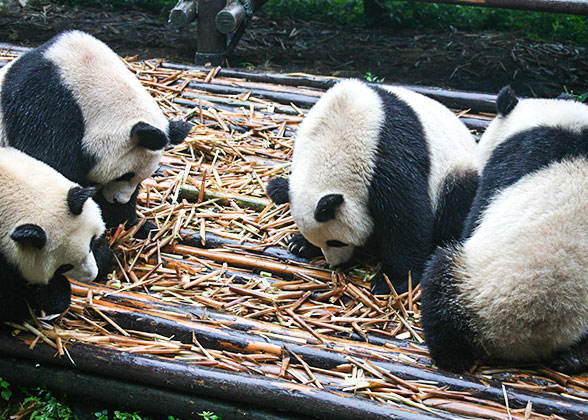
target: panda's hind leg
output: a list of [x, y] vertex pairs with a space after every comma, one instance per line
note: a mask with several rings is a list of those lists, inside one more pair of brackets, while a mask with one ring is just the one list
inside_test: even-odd
[[423, 273], [421, 285], [422, 294], [421, 299], [421, 323], [425, 337], [425, 341], [436, 364], [443, 369], [456, 372], [460, 372], [469, 369], [481, 352], [469, 319], [464, 308], [460, 307], [456, 299], [458, 295], [457, 286], [457, 280], [454, 275], [455, 259], [461, 250], [455, 246], [451, 245], [444, 248], [438, 248], [428, 263]]
[[433, 246], [438, 246], [453, 240], [458, 240], [461, 238], [467, 216], [472, 205], [479, 183], [479, 177], [478, 172], [472, 169], [467, 171], [461, 171], [454, 173], [450, 173], [445, 179], [441, 188], [435, 216], [433, 235]]
[[570, 374], [588, 373], [588, 331], [587, 334], [577, 343], [565, 350], [556, 353], [548, 363], [551, 368], [560, 372]]
[[294, 254], [301, 257], [306, 259], [310, 259], [322, 255], [322, 250], [311, 243], [301, 234], [295, 234], [290, 240], [288, 245], [288, 249]]

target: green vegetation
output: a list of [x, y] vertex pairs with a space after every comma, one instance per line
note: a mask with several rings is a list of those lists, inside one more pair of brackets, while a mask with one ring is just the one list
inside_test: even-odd
[[[548, 41], [562, 41], [583, 45], [588, 44], [588, 16], [580, 16], [511, 10], [402, 1], [377, 0], [386, 11], [388, 23], [384, 26], [391, 29], [414, 28], [438, 28], [449, 30], [488, 31], [519, 32], [523, 36], [533, 39]], [[343, 25], [354, 24], [363, 24], [363, 0], [269, 0], [258, 13], [276, 19], [287, 17], [299, 19], [335, 23]], [[175, 4], [177, 0], [58, 0], [63, 4], [90, 6], [112, 9], [136, 9], [166, 15]]]
[[566, 86], [564, 86], [564, 93], [568, 94], [572, 96], [577, 100], [581, 102], [588, 102], [588, 91], [585, 92], [581, 94], [577, 94], [572, 90], [568, 90]]
[[[7, 419], [13, 416], [19, 416], [18, 418], [25, 418], [29, 420], [81, 420], [63, 399], [55, 397], [50, 391], [42, 388], [37, 388], [31, 389], [21, 388], [13, 393], [10, 383], [0, 377], [0, 419]], [[111, 415], [109, 410], [106, 409], [101, 411], [93, 413], [95, 420], [153, 420], [153, 419], [138, 412], [131, 413], [114, 410]], [[198, 414], [198, 419], [211, 420], [222, 420], [222, 416], [209, 411], [205, 411]], [[167, 420], [182, 420], [172, 416], [167, 416]]]
[[[386, 27], [396, 29], [411, 27], [416, 28], [440, 28], [449, 30], [494, 31], [518, 32], [533, 39], [570, 42], [585, 45], [588, 41], [588, 17], [501, 9], [408, 2], [385, 1], [381, 0], [380, 4], [387, 10], [389, 23]], [[262, 9], [263, 13], [275, 18], [287, 16], [306, 20], [310, 19], [341, 24], [363, 24], [363, 11], [362, 0], [270, 0]]]
[[372, 83], [383, 83], [385, 80], [385, 78], [381, 78], [370, 72], [366, 72], [365, 76], [364, 77], [365, 80]]

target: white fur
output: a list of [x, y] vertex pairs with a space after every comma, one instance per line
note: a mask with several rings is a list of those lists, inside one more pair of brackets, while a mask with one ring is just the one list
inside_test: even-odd
[[[99, 207], [91, 198], [84, 203], [82, 214], [75, 216], [71, 213], [66, 201], [68, 191], [77, 184], [70, 181], [47, 165], [15, 149], [9, 148], [0, 148], [0, 234], [0, 250], [9, 262], [15, 265], [27, 281], [33, 284], [47, 284], [59, 267], [66, 264], [74, 265], [73, 273], [81, 275], [77, 280], [90, 281], [96, 277], [97, 272], [96, 263], [90, 249], [91, 237], [102, 235], [104, 228]], [[25, 224], [36, 224], [43, 228], [47, 236], [47, 244], [40, 250], [30, 246], [22, 246], [10, 238], [11, 233], [19, 226]]]
[[502, 142], [516, 134], [535, 127], [560, 127], [572, 132], [578, 132], [585, 128], [588, 120], [588, 107], [580, 102], [569, 100], [543, 99], [525, 99], [519, 101], [513, 110], [506, 116], [499, 115], [490, 124], [484, 133], [478, 145], [478, 167], [483, 168], [493, 152]]
[[[5, 129], [4, 120], [1, 116], [3, 115], [1, 100], [0, 102], [0, 145], [4, 145], [6, 142], [5, 133]], [[0, 95], [2, 91], [2, 86], [4, 77], [7, 72], [9, 67], [11, 66], [14, 61], [12, 61], [0, 69]]]
[[588, 159], [576, 158], [550, 165], [539, 171], [526, 176], [497, 195], [482, 216], [482, 222], [463, 246], [463, 252], [457, 260], [458, 295], [461, 302], [473, 316], [474, 328], [484, 348], [493, 356], [514, 360], [542, 358], [577, 341], [586, 331], [588, 324], [588, 194]]
[[[163, 150], [151, 151], [143, 147], [138, 147], [130, 138], [131, 129], [138, 122], [145, 122], [159, 129], [164, 133], [168, 133], [168, 121], [154, 100], [116, 54], [105, 44], [88, 34], [78, 31], [63, 33], [45, 53], [44, 57], [56, 65], [63, 80], [73, 93], [81, 108], [85, 124], [85, 134], [83, 140], [83, 146], [87, 152], [97, 157], [97, 163], [88, 176], [90, 181], [103, 185], [105, 198], [111, 202], [127, 203], [139, 183], [152, 174], [160, 160]], [[113, 180], [129, 172], [134, 172], [135, 176], [130, 181], [118, 182]]]
[[[300, 126], [296, 135], [290, 180], [290, 191], [291, 213], [299, 229], [310, 242], [321, 248], [328, 262], [335, 265], [346, 261], [351, 257], [354, 247], [364, 245], [373, 229], [373, 222], [367, 211], [369, 193], [368, 188], [372, 178], [380, 128], [384, 118], [381, 100], [374, 91], [359, 81], [345, 80], [328, 90], [312, 109]], [[314, 218], [314, 212], [320, 198], [331, 193], [344, 193], [344, 202], [337, 210], [335, 219], [324, 223], [317, 222]], [[338, 240], [350, 246], [341, 248], [331, 248], [326, 245], [326, 240]]]
[[476, 149], [475, 139], [467, 128], [454, 113], [437, 101], [407, 89], [397, 87], [383, 86], [410, 106], [416, 114], [423, 128], [427, 145], [430, 162], [430, 172], [428, 180], [428, 190], [434, 213], [437, 209], [437, 205], [441, 188], [446, 177], [452, 173], [462, 173], [468, 171], [478, 171], [475, 161]]

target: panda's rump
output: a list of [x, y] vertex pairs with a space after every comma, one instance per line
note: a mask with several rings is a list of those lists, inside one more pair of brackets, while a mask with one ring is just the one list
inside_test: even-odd
[[570, 345], [583, 335], [588, 326], [588, 196], [588, 159], [580, 157], [554, 163], [521, 179], [495, 196], [482, 214], [480, 222], [470, 238], [464, 244], [464, 280], [460, 285], [460, 295], [469, 312], [473, 313], [481, 344], [494, 356], [512, 359], [525, 359], [545, 357], [554, 351]]

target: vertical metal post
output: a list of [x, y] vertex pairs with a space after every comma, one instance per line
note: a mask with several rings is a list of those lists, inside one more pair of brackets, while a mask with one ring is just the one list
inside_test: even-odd
[[226, 4], [226, 0], [199, 0], [198, 15], [198, 46], [194, 61], [198, 65], [205, 65], [209, 63], [212, 65], [221, 65], [226, 57], [226, 46], [227, 40], [226, 35], [218, 31], [215, 22], [216, 16], [220, 10], [224, 8]]

